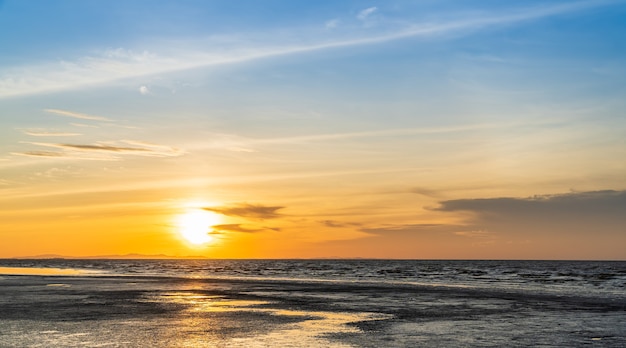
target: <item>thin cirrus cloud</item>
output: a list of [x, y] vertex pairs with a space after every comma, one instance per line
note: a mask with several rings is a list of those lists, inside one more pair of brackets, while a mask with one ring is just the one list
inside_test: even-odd
[[[176, 148], [136, 141], [132, 141], [126, 140], [121, 142], [127, 144], [135, 146], [125, 146], [117, 145], [118, 142], [105, 143], [85, 144], [56, 143], [34, 142], [23, 142], [25, 143], [38, 146], [56, 148], [65, 151], [56, 155], [52, 155], [57, 153], [42, 151], [30, 151], [14, 153], [14, 154], [35, 157], [65, 157], [91, 159], [103, 159], [99, 157], [80, 157], [77, 153], [98, 153], [118, 155], [134, 155], [152, 157], [173, 157], [182, 155], [185, 152]], [[105, 159], [115, 159], [118, 157], [105, 157]]]
[[12, 154], [30, 157], [64, 157], [64, 154], [59, 152], [45, 151], [28, 151], [24, 152], [17, 152]]
[[324, 226], [332, 228], [341, 228], [350, 227], [361, 226], [361, 223], [343, 222], [332, 220], [324, 220], [319, 222], [324, 225]]
[[267, 206], [243, 203], [229, 206], [215, 207], [206, 207], [202, 209], [220, 214], [230, 216], [235, 216], [239, 217], [263, 219], [270, 219], [277, 218], [281, 216], [278, 212], [278, 210], [285, 208], [281, 206]]
[[438, 134], [451, 133], [474, 132], [486, 130], [513, 128], [521, 126], [537, 126], [551, 124], [552, 121], [529, 121], [500, 123], [468, 124], [456, 126], [440, 127], [424, 127], [393, 129], [387, 129], [371, 131], [301, 135], [284, 137], [266, 138], [251, 138], [243, 137], [231, 134], [214, 134], [215, 141], [195, 146], [196, 149], [226, 149], [231, 151], [248, 152], [256, 152], [253, 146], [261, 145], [284, 144], [294, 144], [349, 139], [379, 137], [395, 137], [400, 136]]
[[104, 117], [92, 115], [81, 113], [71, 111], [56, 109], [44, 109], [44, 111], [50, 113], [62, 116], [73, 118], [86, 120], [105, 121], [113, 121], [109, 119]]
[[27, 135], [38, 137], [67, 137], [78, 136], [82, 135], [81, 133], [61, 132], [40, 131], [34, 130], [23, 130], [22, 132]]
[[449, 224], [403, 224], [401, 225], [396, 225], [372, 228], [363, 228], [359, 230], [372, 235], [381, 235], [385, 236], [396, 235], [412, 235], [417, 234], [421, 235], [442, 234], [440, 233], [449, 234], [453, 234], [458, 231], [466, 228], [466, 226]]
[[248, 228], [244, 227], [240, 224], [220, 224], [222, 225], [217, 225], [211, 226], [214, 231], [225, 232], [233, 232], [250, 233], [254, 233], [264, 231], [265, 229], [252, 228]]
[[341, 21], [338, 19], [330, 19], [332, 20], [328, 20], [325, 24], [325, 27], [328, 29], [332, 29], [336, 28], [340, 25]]
[[[217, 47], [213, 50], [183, 49], [176, 50], [171, 54], [159, 54], [147, 51], [137, 52], [125, 49], [108, 50], [98, 56], [88, 56], [69, 61], [58, 62], [54, 61], [41, 65], [11, 67], [0, 72], [0, 98], [72, 89], [80, 87], [106, 83], [125, 78], [136, 77], [217, 65], [238, 63], [266, 58], [362, 45], [372, 45], [406, 38], [427, 37], [443, 37], [447, 34], [462, 32], [466, 33], [494, 26], [511, 24], [558, 15], [590, 8], [616, 4], [620, 1], [598, 0], [573, 2], [564, 4], [525, 8], [514, 11], [486, 14], [472, 14], [459, 19], [434, 22], [409, 24], [402, 28], [367, 36], [357, 33], [352, 34], [352, 38], [344, 39], [319, 39], [299, 40], [306, 43], [296, 45], [273, 39], [261, 44], [246, 42], [245, 38], [238, 37], [235, 42], [244, 43], [234, 48], [224, 48], [218, 45], [210, 45], [204, 40], [193, 43], [188, 47]], [[70, 117], [97, 120], [88, 115], [64, 112], [63, 110], [49, 109], [47, 111]], [[376, 8], [372, 7], [359, 12], [359, 16], [366, 18], [372, 14]]]
[[[121, 140], [117, 141], [102, 141], [93, 143], [45, 142], [23, 141], [20, 143], [55, 149], [58, 151], [36, 150], [27, 149], [23, 151], [13, 152], [12, 155], [42, 158], [71, 159], [88, 160], [102, 160], [109, 161], [121, 159], [120, 155], [128, 155], [148, 157], [176, 157], [187, 153], [180, 149], [172, 147], [148, 142], [133, 140]], [[65, 117], [90, 121], [106, 121], [108, 126], [117, 126], [114, 120], [105, 117], [59, 109], [44, 109], [45, 112]], [[53, 132], [35, 129], [21, 131], [25, 134], [34, 137], [66, 137], [83, 135], [81, 133], [67, 132]], [[93, 127], [93, 126], [82, 124], [71, 124], [75, 126], [86, 127]], [[135, 127], [119, 126], [127, 128], [137, 128]]]
[[365, 20], [371, 15], [378, 10], [377, 7], [370, 7], [361, 11], [357, 14], [357, 18], [360, 20]]
[[43, 151], [25, 151], [23, 152], [16, 152], [10, 153], [13, 155], [26, 157], [41, 158], [52, 158], [56, 159], [77, 160], [105, 161], [114, 161], [118, 160], [118, 157], [97, 155], [95, 156], [89, 156], [77, 154], [72, 154], [63, 152]]

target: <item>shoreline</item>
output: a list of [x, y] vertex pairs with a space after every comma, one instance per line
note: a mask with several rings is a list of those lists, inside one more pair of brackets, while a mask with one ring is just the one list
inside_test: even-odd
[[[64, 276], [4, 275], [0, 281], [0, 339], [11, 347], [46, 344], [62, 338], [63, 346], [96, 346], [105, 342], [111, 345], [142, 346], [136, 337], [141, 337], [154, 347], [194, 345], [254, 346], [257, 342], [267, 342], [262, 346], [295, 345], [305, 347], [399, 347], [415, 345], [445, 346], [450, 345], [480, 346], [488, 341], [492, 345], [524, 346], [541, 344], [578, 347], [599, 339], [610, 346], [626, 343], [626, 329], [618, 323], [626, 321], [626, 304], [605, 299], [436, 287], [373, 286], [368, 284], [317, 283], [292, 281], [207, 279], [131, 276]], [[32, 333], [57, 332], [39, 335], [37, 342]], [[89, 336], [91, 344], [81, 340]]]

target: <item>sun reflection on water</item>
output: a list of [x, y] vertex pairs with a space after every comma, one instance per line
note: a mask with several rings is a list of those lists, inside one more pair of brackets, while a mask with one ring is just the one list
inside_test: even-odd
[[187, 347], [210, 346], [245, 347], [269, 347], [273, 346], [290, 347], [351, 347], [326, 337], [335, 334], [357, 334], [361, 331], [357, 327], [348, 324], [362, 321], [388, 319], [388, 316], [371, 313], [354, 313], [292, 310], [267, 307], [273, 303], [266, 301], [254, 300], [231, 299], [218, 295], [209, 295], [193, 291], [175, 291], [161, 294], [151, 300], [161, 302], [182, 305], [186, 307], [179, 318], [179, 322], [169, 327], [177, 329], [174, 335], [177, 346]]
[[47, 268], [25, 267], [0, 267], [0, 274], [9, 275], [92, 275], [98, 273], [97, 271], [93, 271], [76, 269], [54, 268]]

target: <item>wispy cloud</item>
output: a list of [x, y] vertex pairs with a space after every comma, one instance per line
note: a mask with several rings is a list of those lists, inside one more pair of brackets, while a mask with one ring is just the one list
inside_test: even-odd
[[[172, 157], [184, 154], [182, 150], [166, 146], [133, 141], [122, 141], [122, 143], [129, 143], [140, 146], [129, 147], [117, 145], [117, 142], [113, 142], [89, 144], [52, 143], [38, 142], [23, 142], [29, 144], [46, 147], [50, 147], [64, 150], [63, 156], [56, 156], [61, 157], [71, 155], [67, 157], [81, 158], [74, 153], [79, 152], [94, 152], [125, 155], [132, 155], [156, 157]], [[32, 155], [41, 156], [46, 155], [53, 156], [51, 152], [34, 151], [17, 153], [24, 155]], [[91, 157], [87, 159], [93, 159]]]
[[26, 151], [24, 152], [14, 152], [10, 154], [14, 155], [27, 157], [42, 158], [76, 160], [106, 161], [115, 161], [119, 159], [113, 156], [101, 155], [92, 156], [78, 155], [65, 152], [41, 151]]
[[41, 137], [67, 137], [83, 135], [81, 133], [61, 132], [40, 131], [34, 130], [23, 130], [22, 132], [25, 134], [32, 136]]
[[361, 224], [357, 223], [347, 222], [343, 222], [332, 220], [324, 220], [319, 222], [321, 223], [327, 227], [334, 228], [341, 228], [350, 227], [361, 226]]
[[84, 124], [78, 123], [71, 123], [69, 124], [76, 127], [87, 128], [98, 128], [98, 126]]
[[414, 187], [416, 188], [412, 188], [409, 192], [421, 195], [428, 197], [435, 198], [441, 197], [441, 193], [440, 191], [422, 187]]
[[150, 152], [159, 153], [165, 156], [178, 156], [184, 154], [185, 152], [184, 150], [164, 145], [157, 144], [149, 142], [133, 140], [122, 140], [121, 142], [144, 149]]
[[[449, 33], [468, 33], [493, 26], [513, 24], [595, 7], [611, 5], [622, 2], [595, 0], [526, 8], [504, 12], [466, 16], [465, 18], [426, 23], [414, 23], [397, 30], [383, 32], [377, 35], [363, 36], [359, 33], [355, 33], [352, 38], [335, 40], [299, 40], [307, 43], [296, 45], [282, 42], [270, 41], [260, 44], [246, 43], [235, 48], [218, 47], [211, 50], [179, 50], [171, 54], [159, 54], [145, 51], [139, 52], [122, 49], [109, 50], [100, 55], [85, 57], [72, 61], [52, 62], [43, 65], [15, 67], [0, 71], [0, 98], [7, 97], [70, 89], [128, 78], [216, 65], [237, 63], [272, 57], [361, 45], [370, 45], [412, 37], [442, 37]], [[59, 115], [93, 120], [93, 116], [51, 109]], [[363, 10], [359, 15], [366, 17], [375, 11], [374, 7]], [[194, 47], [212, 46], [202, 41], [190, 45]], [[104, 120], [98, 116], [95, 120]]]
[[76, 112], [57, 109], [44, 109], [44, 111], [62, 116], [74, 118], [79, 119], [89, 120], [106, 121], [113, 121], [109, 119], [104, 117], [85, 114]]
[[278, 210], [285, 208], [281, 206], [269, 206], [257, 205], [244, 203], [230, 206], [216, 207], [206, 207], [202, 209], [210, 211], [224, 215], [231, 216], [245, 217], [249, 218], [268, 219], [277, 218], [281, 216], [278, 212]]
[[333, 20], [329, 20], [325, 23], [325, 27], [328, 29], [333, 29], [338, 27], [340, 23], [340, 20], [338, 19], [331, 19]]
[[64, 157], [64, 154], [60, 152], [44, 151], [28, 151], [24, 152], [15, 152], [11, 154], [18, 155], [32, 157]]
[[39, 143], [35, 143], [37, 145], [55, 147], [66, 149], [78, 150], [83, 151], [97, 151], [110, 152], [127, 153], [144, 152], [148, 152], [149, 150], [142, 148], [121, 147], [117, 146], [103, 145], [94, 144], [96, 145], [88, 144], [61, 144]]
[[[527, 121], [523, 123], [516, 122], [508, 123], [501, 123], [469, 124], [465, 125], [442, 127], [425, 127], [377, 130], [371, 131], [302, 135], [287, 137], [263, 138], [247, 138], [234, 135], [215, 134], [215, 140], [198, 146], [200, 148], [216, 148], [227, 149], [232, 151], [255, 152], [254, 145], [277, 144], [293, 144], [324, 141], [377, 137], [391, 137], [407, 135], [455, 133], [495, 129], [500, 129], [512, 127], [534, 125]], [[544, 125], [549, 123], [549, 121], [540, 121], [535, 125]]]
[[377, 235], [404, 234], [427, 234], [438, 233], [453, 234], [463, 228], [464, 226], [441, 224], [403, 224], [399, 225], [395, 225], [373, 228], [364, 228], [360, 231], [370, 234]]
[[468, 231], [460, 231], [454, 232], [454, 234], [460, 236], [470, 238], [483, 238], [481, 239], [488, 238], [493, 238], [494, 234], [487, 231], [481, 230], [470, 230]]
[[269, 230], [277, 230], [273, 228], [251, 228], [245, 227], [241, 224], [220, 224], [222, 225], [217, 225], [211, 226], [214, 231], [225, 232], [232, 232], [251, 233], [255, 233], [264, 231]]
[[365, 9], [364, 9], [357, 14], [357, 18], [360, 20], [365, 20], [371, 15], [378, 10], [377, 7], [370, 7]]

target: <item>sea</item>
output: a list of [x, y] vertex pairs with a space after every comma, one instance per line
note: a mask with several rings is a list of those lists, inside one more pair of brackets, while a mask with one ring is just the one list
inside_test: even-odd
[[626, 261], [421, 260], [219, 260], [205, 259], [127, 260], [91, 259], [1, 259], [0, 264], [0, 347], [594, 347], [626, 347]]

